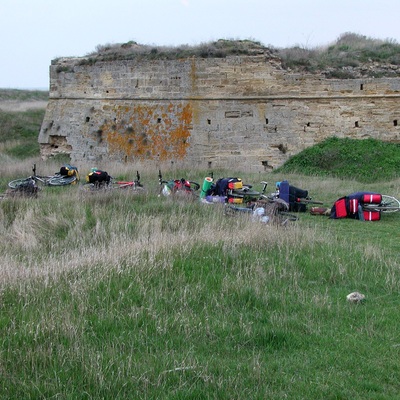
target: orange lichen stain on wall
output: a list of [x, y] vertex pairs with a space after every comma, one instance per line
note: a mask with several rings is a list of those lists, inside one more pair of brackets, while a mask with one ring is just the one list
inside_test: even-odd
[[170, 104], [166, 105], [137, 105], [131, 109], [128, 107], [115, 107], [113, 118], [104, 122], [100, 128], [104, 133], [107, 142], [109, 155], [114, 158], [125, 159], [157, 159], [161, 161], [183, 159], [186, 155], [189, 144], [190, 133], [189, 128], [192, 124], [193, 112], [190, 104]]
[[186, 151], [189, 145], [188, 140], [190, 135], [188, 129], [192, 122], [192, 118], [193, 114], [190, 104], [188, 104], [180, 110], [177, 116], [179, 121], [182, 122], [177, 127], [170, 132], [170, 137], [171, 141], [175, 144], [175, 157], [178, 159], [183, 159], [186, 154]]

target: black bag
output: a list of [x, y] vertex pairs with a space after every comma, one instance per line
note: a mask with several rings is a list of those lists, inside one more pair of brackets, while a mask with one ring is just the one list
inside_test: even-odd
[[228, 187], [228, 178], [221, 178], [219, 179], [218, 179], [215, 185], [215, 195], [220, 196], [226, 196], [226, 194]]
[[300, 202], [300, 199], [308, 197], [308, 191], [296, 187], [291, 185], [289, 185], [288, 181], [282, 181], [280, 184], [280, 193], [279, 197], [285, 201], [289, 204], [289, 211], [296, 212], [306, 212], [307, 208], [306, 204]]
[[73, 176], [78, 175], [78, 168], [70, 165], [68, 164], [64, 164], [60, 169], [60, 175], [65, 176]]
[[228, 190], [240, 189], [243, 187], [242, 180], [239, 178], [234, 177], [230, 177], [228, 178], [222, 178], [218, 179], [215, 185], [215, 195], [220, 196], [226, 196]]
[[303, 203], [299, 203], [295, 201], [289, 203], [289, 211], [298, 212], [306, 212], [307, 210], [307, 205]]
[[105, 183], [109, 183], [111, 179], [111, 176], [105, 171], [97, 170], [93, 172], [88, 173], [87, 180], [90, 183], [98, 184]]

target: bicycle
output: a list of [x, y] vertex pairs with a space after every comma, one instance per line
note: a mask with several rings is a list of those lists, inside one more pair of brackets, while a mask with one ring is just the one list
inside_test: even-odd
[[166, 197], [170, 196], [177, 197], [182, 197], [186, 199], [194, 199], [198, 197], [196, 192], [200, 189], [200, 184], [196, 182], [187, 180], [185, 178], [169, 180], [164, 180], [160, 169], [158, 175], [160, 188], [159, 195], [160, 196], [162, 195]]
[[[288, 203], [290, 211], [300, 211], [300, 207], [309, 204], [323, 205], [323, 202], [314, 200], [308, 196], [308, 191], [297, 188], [287, 184], [286, 194], [284, 191], [277, 191], [267, 194], [267, 190], [268, 182], [264, 181], [260, 181], [263, 186], [260, 192], [253, 190], [251, 185], [243, 185], [243, 189], [232, 189], [227, 192], [229, 203], [229, 198], [236, 198], [243, 199], [242, 203], [246, 203], [261, 200], [270, 200], [281, 199]], [[235, 203], [235, 199], [230, 202]]]
[[209, 186], [206, 189], [202, 188], [202, 202], [207, 203], [224, 203], [226, 202], [236, 204], [245, 204], [260, 197], [261, 193], [252, 189], [252, 185], [244, 184], [240, 178], [220, 178], [213, 184], [213, 173], [211, 173], [207, 181]]
[[344, 196], [335, 201], [335, 202], [330, 210], [330, 218], [334, 219], [347, 218], [369, 221], [379, 221], [381, 218], [381, 214], [396, 212], [400, 210], [400, 201], [392, 196], [371, 192], [356, 192], [345, 196]]
[[141, 179], [140, 175], [138, 171], [136, 171], [136, 179], [129, 181], [121, 180], [117, 180], [113, 177], [107, 174], [107, 179], [105, 180], [94, 182], [88, 182], [83, 186], [84, 190], [90, 191], [94, 191], [105, 190], [103, 191], [119, 189], [128, 191], [135, 194], [144, 193], [145, 189], [140, 179]]
[[144, 193], [145, 190], [140, 180], [141, 179], [140, 175], [138, 171], [136, 171], [136, 179], [131, 181], [115, 180], [115, 178], [111, 177], [110, 186], [111, 184], [111, 189], [120, 189], [129, 190], [133, 192], [140, 193]]
[[233, 204], [242, 203], [247, 203], [264, 198], [265, 193], [253, 190], [251, 185], [243, 185], [243, 187], [239, 189], [234, 189], [228, 188], [226, 193], [227, 197], [228, 203], [235, 203]]
[[270, 223], [278, 225], [285, 225], [289, 222], [293, 222], [298, 220], [298, 216], [288, 212], [289, 206], [284, 200], [278, 199], [272, 200], [262, 200], [250, 206], [239, 206], [228, 203], [225, 203], [224, 208], [224, 215], [228, 216], [245, 215], [249, 215], [254, 219], [264, 223]]
[[34, 197], [36, 198], [40, 189], [36, 184], [37, 183], [33, 180], [27, 180], [27, 181], [14, 188], [10, 188], [6, 190], [5, 196], [1, 196], [1, 198], [6, 197]]
[[75, 182], [78, 178], [77, 174], [70, 176], [66, 176], [59, 173], [55, 173], [54, 175], [48, 176], [40, 176], [36, 174], [36, 164], [34, 164], [32, 170], [33, 174], [26, 178], [22, 178], [13, 180], [8, 183], [8, 187], [12, 189], [19, 189], [17, 188], [36, 186], [37, 182], [44, 186], [64, 186], [69, 185]]
[[323, 205], [323, 202], [312, 199], [309, 195], [308, 190], [301, 189], [289, 184], [289, 182], [285, 180], [286, 181], [278, 182], [276, 184], [276, 191], [270, 194], [272, 198], [280, 198], [286, 201], [289, 205], [289, 210], [293, 212], [307, 212], [307, 206], [312, 204], [317, 205]]
[[[362, 203], [362, 206], [363, 210], [368, 211], [376, 211], [386, 213], [390, 213], [400, 211], [400, 201], [394, 197], [393, 196], [385, 195], [381, 194], [383, 195], [380, 195], [380, 201], [375, 204], [373, 203]], [[378, 199], [379, 201], [379, 196]]]
[[227, 191], [232, 196], [233, 199], [238, 198], [243, 200], [242, 206], [238, 205], [233, 201], [229, 203], [229, 196], [224, 206], [224, 214], [228, 216], [232, 216], [240, 214], [252, 216], [255, 219], [265, 223], [270, 223], [280, 225], [285, 225], [289, 222], [293, 222], [298, 220], [298, 216], [289, 212], [289, 205], [285, 200], [266, 194], [268, 183], [269, 182], [263, 181], [261, 183], [263, 187], [261, 192], [256, 191], [249, 185], [239, 190], [235, 189]]

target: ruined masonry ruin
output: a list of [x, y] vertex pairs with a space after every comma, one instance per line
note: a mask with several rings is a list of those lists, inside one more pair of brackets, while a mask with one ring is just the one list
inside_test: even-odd
[[126, 60], [85, 62], [85, 58], [65, 58], [54, 61], [50, 68], [50, 96], [39, 138], [43, 158], [59, 153], [70, 153], [72, 163], [105, 163], [110, 160], [132, 163], [139, 162], [153, 168], [168, 165], [197, 168], [231, 168], [248, 171], [268, 171], [284, 163], [290, 156], [331, 136], [355, 138], [372, 138], [400, 143], [400, 78], [326, 79], [318, 75], [294, 74], [282, 69], [279, 60], [265, 54], [246, 56], [231, 56], [224, 58], [190, 58], [175, 60]]

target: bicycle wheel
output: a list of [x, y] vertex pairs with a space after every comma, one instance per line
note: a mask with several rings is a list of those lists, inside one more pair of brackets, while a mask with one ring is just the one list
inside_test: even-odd
[[280, 211], [278, 214], [279, 218], [281, 221], [281, 225], [285, 225], [289, 222], [293, 222], [298, 220], [298, 216], [295, 215], [284, 211]]
[[395, 212], [400, 210], [400, 201], [394, 197], [392, 196], [386, 195], [382, 195], [382, 203], [381, 203], [383, 208], [382, 211], [385, 212]]
[[196, 182], [190, 181], [189, 180], [191, 190], [197, 191], [198, 189], [199, 191], [200, 186], [201, 185]]
[[55, 176], [51, 178], [50, 178], [48, 182], [48, 185], [53, 186], [65, 186], [71, 184], [77, 180], [76, 176], [69, 176], [71, 177], [65, 176]]
[[382, 200], [380, 204], [379, 205], [375, 204], [363, 204], [363, 208], [366, 210], [371, 211], [379, 211], [385, 213], [387, 213], [396, 212], [400, 210], [400, 201], [394, 197], [392, 196], [386, 195], [382, 195]]
[[248, 215], [254, 212], [252, 208], [244, 207], [240, 207], [233, 205], [229, 204], [225, 204], [224, 207], [224, 215], [227, 216]]
[[132, 193], [136, 195], [140, 195], [147, 194], [147, 189], [142, 186], [134, 185], [136, 186], [132, 187], [131, 192]]
[[255, 191], [245, 188], [241, 189], [236, 189], [231, 191], [231, 195], [235, 197], [249, 198], [253, 199], [257, 199], [260, 197], [261, 193], [257, 191]]
[[19, 188], [20, 187], [24, 187], [29, 185], [33, 183], [35, 181], [30, 177], [27, 178], [17, 179], [9, 182], [8, 185], [10, 188], [15, 189]]
[[197, 200], [199, 196], [194, 189], [188, 188], [181, 188], [177, 190], [172, 192], [172, 196], [174, 199], [184, 201], [184, 202]]
[[120, 189], [124, 189], [130, 192], [136, 194], [145, 193], [145, 188], [141, 185], [138, 184], [134, 182], [129, 182], [129, 183], [125, 185], [125, 184], [120, 185]]

